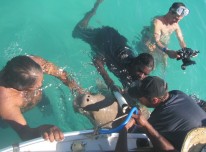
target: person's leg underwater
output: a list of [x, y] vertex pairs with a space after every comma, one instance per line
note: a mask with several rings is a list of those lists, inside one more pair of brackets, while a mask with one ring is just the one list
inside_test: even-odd
[[93, 16], [93, 14], [94, 16], [99, 5], [103, 0], [97, 0], [94, 5], [94, 6], [90, 11], [86, 13], [82, 20], [79, 21], [75, 27], [73, 31], [72, 35], [74, 38], [78, 37], [78, 34], [81, 29], [82, 27], [82, 29], [86, 29], [90, 20]]

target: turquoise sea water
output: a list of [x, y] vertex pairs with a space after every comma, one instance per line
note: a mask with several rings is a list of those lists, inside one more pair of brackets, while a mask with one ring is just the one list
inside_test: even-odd
[[[0, 0], [0, 65], [2, 69], [8, 60], [17, 55], [24, 54], [32, 54], [40, 56], [50, 61], [63, 68], [68, 72], [72, 74], [75, 79], [80, 83], [83, 88], [93, 88], [96, 84], [96, 79], [102, 79], [91, 64], [90, 55], [90, 48], [88, 44], [78, 39], [73, 39], [71, 36], [72, 31], [77, 22], [83, 17], [85, 13], [93, 7], [95, 0]], [[190, 14], [181, 21], [180, 25], [182, 29], [187, 46], [200, 51], [199, 56], [194, 59], [197, 63], [195, 66], [189, 66], [184, 72], [180, 67], [182, 63], [179, 61], [168, 59], [168, 66], [163, 77], [168, 82], [170, 90], [174, 89], [178, 89], [190, 94], [195, 94], [202, 99], [206, 99], [206, 81], [205, 77], [206, 73], [205, 59], [206, 55], [206, 18], [205, 14], [206, 6], [206, 0], [191, 1], [187, 0], [182, 1], [190, 10]], [[157, 0], [153, 1], [145, 0], [105, 0], [99, 8], [96, 14], [92, 19], [90, 23], [91, 27], [98, 27], [104, 25], [108, 25], [115, 28], [128, 39], [130, 45], [133, 46], [133, 42], [144, 26], [149, 24], [153, 16], [165, 14], [168, 10], [174, 0]], [[69, 90], [58, 80], [49, 76], [45, 76], [44, 87], [45, 96], [44, 100], [49, 101], [51, 105], [42, 109], [36, 108], [24, 114], [30, 126], [33, 127], [46, 123], [58, 125], [64, 132], [69, 131], [87, 129], [91, 129], [92, 125], [88, 119], [80, 114], [74, 112], [72, 105], [73, 98]], [[11, 128], [6, 128], [0, 128], [0, 149], [21, 140]], [[169, 48], [176, 50], [180, 48], [174, 34], [172, 36]], [[159, 75], [158, 71], [152, 74]]]

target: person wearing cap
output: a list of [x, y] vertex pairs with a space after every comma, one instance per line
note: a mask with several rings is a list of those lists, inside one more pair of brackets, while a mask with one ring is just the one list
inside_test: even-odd
[[138, 49], [144, 52], [148, 52], [152, 54], [154, 57], [157, 64], [160, 63], [164, 63], [165, 67], [167, 63], [166, 57], [167, 59], [167, 55], [171, 58], [177, 58], [179, 57], [176, 51], [173, 50], [168, 48], [168, 44], [172, 33], [175, 32], [181, 48], [186, 48], [186, 43], [185, 43], [181, 29], [179, 25], [179, 21], [189, 14], [189, 9], [187, 8], [186, 7], [184, 3], [180, 2], [176, 2], [172, 4], [172, 5], [169, 9], [169, 10], [166, 15], [158, 16], [154, 17], [154, 18], [151, 23], [151, 26], [145, 26], [141, 32], [142, 36], [141, 35], [140, 41], [137, 42], [137, 49]]
[[153, 70], [154, 66], [154, 61], [153, 56], [147, 53], [143, 53], [137, 56], [135, 56], [132, 50], [127, 44], [127, 39], [123, 36], [114, 28], [108, 26], [104, 26], [100, 28], [88, 28], [88, 24], [91, 18], [96, 12], [99, 5], [103, 0], [97, 0], [93, 7], [75, 27], [72, 34], [73, 38], [79, 38], [91, 45], [92, 51], [92, 60], [94, 65], [98, 71], [102, 76], [107, 86], [112, 90], [120, 90], [114, 84], [113, 80], [109, 76], [109, 75], [105, 69], [105, 64], [109, 70], [119, 79], [123, 86], [125, 88], [133, 85], [135, 81], [143, 79]]
[[[168, 87], [166, 82], [162, 79], [158, 77], [154, 76], [148, 76], [138, 85], [128, 89], [128, 94], [132, 97], [138, 99], [139, 102], [149, 108], [155, 108], [151, 114], [149, 119], [147, 121], [141, 114], [141, 112], [138, 113], [138, 115], [134, 115], [132, 119], [136, 121], [131, 120], [133, 124], [138, 123], [144, 130], [150, 139], [153, 144], [154, 148], [160, 151], [167, 150], [180, 150], [185, 137], [188, 132], [192, 129], [197, 127], [206, 126], [206, 114], [191, 97], [187, 95], [181, 91], [177, 90], [168, 91]], [[132, 126], [130, 121], [129, 126], [130, 127]], [[126, 127], [128, 131], [128, 126], [126, 126]]]

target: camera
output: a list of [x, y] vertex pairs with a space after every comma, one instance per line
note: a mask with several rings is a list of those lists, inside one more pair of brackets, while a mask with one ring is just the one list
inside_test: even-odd
[[196, 57], [198, 55], [199, 51], [195, 50], [193, 50], [190, 48], [183, 48], [179, 50], [178, 49], [177, 54], [180, 56], [176, 59], [178, 60], [182, 60], [183, 64], [181, 66], [182, 70], [184, 70], [187, 68], [185, 67], [191, 65], [196, 64], [196, 62], [192, 60], [191, 61], [191, 57]]

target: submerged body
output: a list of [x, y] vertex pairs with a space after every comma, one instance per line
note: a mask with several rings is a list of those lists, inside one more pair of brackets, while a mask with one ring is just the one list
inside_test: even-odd
[[145, 26], [141, 32], [141, 36], [139, 41], [138, 41], [136, 46], [138, 50], [145, 52], [148, 52], [154, 56], [156, 64], [157, 65], [160, 63], [164, 65], [164, 69], [167, 65], [167, 55], [171, 58], [176, 58], [178, 57], [177, 53], [173, 50], [168, 49], [169, 39], [170, 41], [171, 34], [175, 33], [179, 42], [180, 47], [182, 48], [186, 48], [186, 44], [183, 37], [181, 29], [179, 25], [179, 21], [183, 19], [184, 16], [188, 15], [189, 11], [185, 6], [184, 4], [180, 2], [176, 2], [171, 6], [167, 14], [160, 16], [156, 16], [152, 21], [150, 26]]
[[153, 69], [154, 64], [153, 57], [149, 54], [145, 53], [135, 57], [134, 53], [131, 49], [127, 44], [127, 39], [122, 35], [115, 29], [109, 26], [105, 26], [98, 28], [91, 28], [87, 26], [90, 20], [95, 13], [99, 5], [103, 0], [97, 0], [93, 7], [75, 27], [72, 34], [73, 38], [80, 38], [91, 46], [92, 50], [92, 60], [97, 70], [102, 76], [107, 86], [112, 90], [117, 89], [114, 84], [113, 80], [110, 78], [108, 73], [104, 66], [106, 65], [109, 70], [117, 77], [122, 84], [123, 88], [126, 88], [132, 85], [134, 85], [135, 81], [138, 81], [145, 78]]

